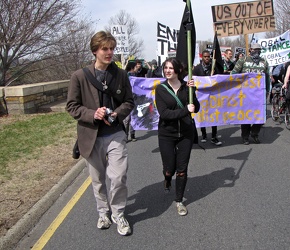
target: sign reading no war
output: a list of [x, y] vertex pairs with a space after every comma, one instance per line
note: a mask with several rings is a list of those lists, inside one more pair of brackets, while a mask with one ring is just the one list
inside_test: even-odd
[[[219, 75], [204, 77], [194, 77], [197, 88], [196, 94], [201, 106], [199, 113], [193, 115], [197, 127], [220, 126], [234, 124], [263, 124], [266, 120], [266, 101], [265, 76], [259, 74], [249, 73], [247, 74], [225, 75]], [[155, 102], [155, 90], [158, 84], [166, 80], [161, 78], [150, 78], [130, 77], [130, 81], [132, 86], [135, 102], [135, 107], [132, 113], [132, 119], [131, 123], [135, 130], [157, 130], [159, 117]]]

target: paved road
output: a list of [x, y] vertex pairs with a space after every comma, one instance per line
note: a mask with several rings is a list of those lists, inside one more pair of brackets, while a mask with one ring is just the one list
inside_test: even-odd
[[[46, 238], [47, 242], [43, 249], [49, 250], [60, 249], [64, 250], [75, 249], [170, 249], [261, 249], [265, 250], [280, 249], [290, 249], [290, 150], [290, 133], [284, 125], [273, 121], [269, 118], [260, 133], [261, 144], [242, 145], [239, 126], [227, 126], [218, 128], [219, 139], [224, 143], [220, 148], [209, 143], [203, 144], [205, 151], [197, 146], [193, 147], [189, 168], [189, 177], [185, 194], [186, 202], [189, 212], [186, 217], [178, 217], [174, 202], [174, 192], [165, 195], [162, 188], [162, 175], [160, 154], [158, 150], [156, 131], [137, 131], [138, 141], [128, 143], [130, 156], [129, 160], [130, 164], [128, 175], [129, 199], [126, 211], [127, 217], [133, 229], [133, 235], [126, 237], [119, 236], [114, 225], [109, 229], [103, 231], [96, 229], [97, 214], [91, 185], [88, 187], [50, 238]], [[18, 245], [17, 249], [30, 249], [44, 232], [85, 180], [88, 175], [86, 168], [75, 181], [43, 217], [35, 227]]]

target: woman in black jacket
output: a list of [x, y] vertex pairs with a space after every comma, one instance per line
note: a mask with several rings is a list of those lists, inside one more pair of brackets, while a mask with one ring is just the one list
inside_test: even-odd
[[163, 164], [163, 173], [165, 178], [164, 187], [166, 191], [170, 191], [172, 176], [176, 173], [176, 203], [179, 216], [180, 215], [187, 215], [187, 210], [182, 202], [187, 179], [187, 170], [192, 146], [196, 138], [196, 129], [194, 121], [191, 116], [191, 113], [196, 113], [199, 111], [200, 105], [194, 92], [193, 97], [193, 104], [189, 104], [189, 92], [188, 86], [193, 87], [195, 82], [191, 79], [187, 84], [183, 79], [184, 74], [181, 62], [174, 58], [168, 58], [163, 64], [163, 72], [167, 80], [156, 87], [156, 104], [160, 117], [158, 127], [158, 133], [159, 147]]

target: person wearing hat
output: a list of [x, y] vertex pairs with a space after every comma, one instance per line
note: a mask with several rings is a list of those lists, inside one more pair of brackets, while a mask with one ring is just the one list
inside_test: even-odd
[[151, 62], [151, 69], [148, 70], [146, 77], [151, 78], [163, 78], [162, 69], [162, 67], [159, 67], [157, 64], [157, 62], [154, 58]]
[[[260, 56], [261, 52], [261, 45], [257, 43], [255, 43], [250, 45], [249, 56], [245, 56], [245, 57], [238, 60], [234, 68], [231, 73], [232, 74], [245, 73], [264, 73], [265, 75], [266, 83], [266, 87], [267, 97], [269, 92], [270, 86], [269, 65], [268, 63], [265, 59]], [[252, 140], [253, 138], [254, 143], [259, 144], [260, 142], [259, 137], [258, 139], [259, 134], [262, 124], [242, 124], [241, 127], [241, 131], [243, 142], [243, 144], [248, 145], [249, 143], [249, 137], [251, 134]]]

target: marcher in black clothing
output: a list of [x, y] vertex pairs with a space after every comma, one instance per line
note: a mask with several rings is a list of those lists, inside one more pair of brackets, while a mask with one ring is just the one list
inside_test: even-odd
[[[212, 66], [210, 58], [210, 52], [206, 50], [205, 49], [202, 53], [202, 59], [201, 63], [194, 67], [193, 72], [193, 76], [210, 76], [211, 74], [211, 70]], [[212, 126], [212, 137], [211, 142], [216, 145], [218, 146], [222, 144], [217, 138], [217, 126]], [[201, 142], [205, 143], [207, 140], [206, 128], [201, 126], [202, 138]]]
[[[127, 142], [129, 142], [129, 135], [130, 133], [131, 141], [133, 142], [137, 141], [135, 134], [135, 131], [131, 124], [131, 112], [123, 121], [127, 138]], [[136, 76], [136, 62], [130, 61], [129, 61], [126, 66], [125, 70], [127, 71], [128, 77], [132, 76]], [[133, 95], [134, 97], [134, 94]]]
[[[252, 44], [251, 43], [250, 54], [250, 55], [245, 57], [237, 62], [234, 69], [232, 70], [231, 74], [248, 73], [252, 72], [253, 73], [265, 74], [266, 95], [267, 97], [270, 87], [269, 65], [268, 63], [265, 59], [260, 56], [262, 48], [260, 44], [256, 43]], [[262, 126], [262, 124], [242, 124], [241, 127], [242, 136], [244, 145], [249, 145], [249, 138], [250, 134], [256, 144], [259, 144], [260, 142], [259, 138], [258, 138], [260, 130]]]
[[157, 65], [157, 61], [156, 60], [152, 60], [151, 65], [151, 69], [148, 70], [146, 77], [149, 78], [161, 78], [163, 77], [162, 72], [162, 67], [161, 67]]
[[148, 68], [147, 70], [147, 68], [143, 67], [142, 64], [141, 60], [136, 60], [136, 77], [145, 77], [148, 71], [149, 68], [150, 70], [151, 69], [150, 65], [146, 62], [144, 63], [146, 64]]
[[197, 135], [194, 120], [191, 116], [191, 113], [196, 113], [199, 111], [200, 105], [194, 93], [193, 98], [193, 104], [189, 104], [189, 95], [188, 86], [193, 87], [194, 85], [194, 80], [190, 80], [187, 84], [183, 79], [183, 68], [181, 62], [175, 58], [168, 58], [163, 64], [163, 72], [167, 80], [156, 87], [156, 104], [160, 117], [158, 127], [158, 133], [159, 147], [163, 164], [163, 173], [165, 178], [164, 185], [165, 190], [170, 191], [172, 177], [176, 173], [176, 202], [178, 214], [183, 216], [187, 214], [187, 210], [182, 202], [187, 181], [187, 170], [192, 146]]
[[225, 57], [223, 61], [224, 61], [224, 74], [230, 74], [230, 72], [231, 72], [235, 65], [235, 63], [231, 60], [232, 56], [232, 50], [230, 49], [226, 49], [225, 53]]

